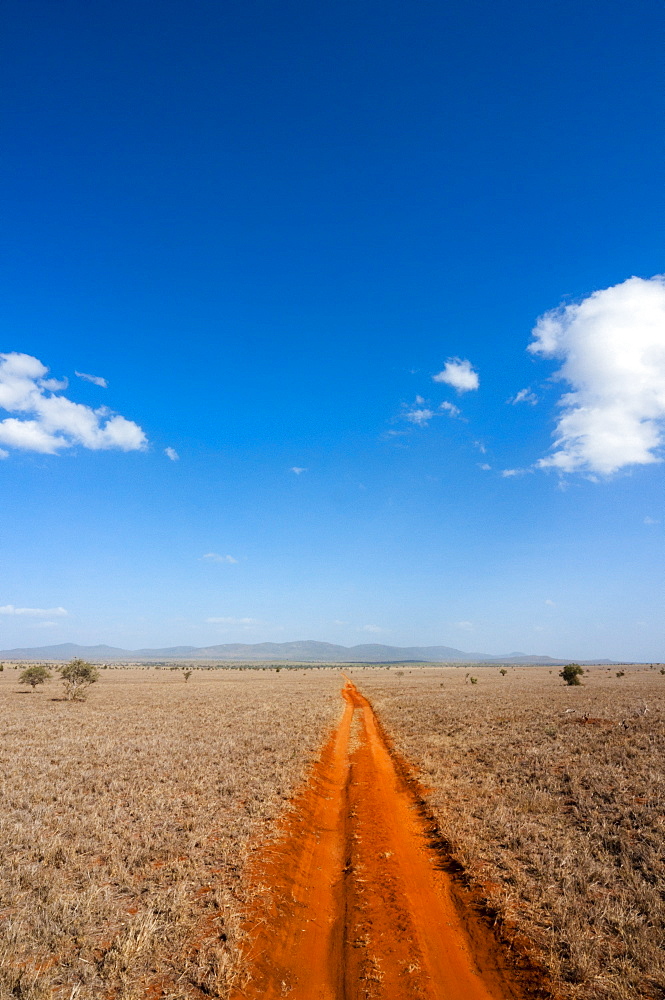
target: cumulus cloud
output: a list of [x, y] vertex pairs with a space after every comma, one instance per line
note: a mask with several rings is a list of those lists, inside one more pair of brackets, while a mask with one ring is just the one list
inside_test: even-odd
[[65, 384], [45, 377], [49, 370], [37, 359], [24, 353], [0, 354], [0, 408], [12, 414], [19, 414], [0, 421], [0, 444], [13, 448], [47, 454], [55, 454], [64, 449], [79, 445], [91, 450], [118, 449], [125, 451], [146, 449], [147, 440], [143, 430], [135, 423], [103, 407], [95, 410], [57, 394]]
[[387, 631], [377, 625], [371, 624], [360, 626], [358, 630], [359, 631], [375, 634], [381, 633]]
[[308, 470], [304, 467], [300, 467], [294, 466], [295, 467], [291, 467], [290, 471], [297, 475], [297, 476]]
[[527, 403], [535, 406], [539, 399], [529, 386], [518, 391], [515, 396], [508, 399], [507, 403], [514, 405], [521, 403]]
[[107, 380], [103, 377], [91, 375], [83, 372], [75, 371], [76, 376], [93, 384], [100, 387], [107, 388], [108, 384]]
[[212, 562], [232, 564], [235, 564], [239, 561], [231, 555], [224, 555], [213, 552], [210, 552], [203, 555], [201, 558], [208, 561]]
[[180, 457], [176, 450], [171, 447], [166, 447], [164, 450], [164, 454], [172, 461], [178, 461]]
[[484, 471], [488, 471], [491, 470], [492, 466], [490, 464], [486, 463], [479, 463], [479, 468]]
[[47, 609], [19, 607], [9, 604], [10, 605], [0, 606], [0, 614], [15, 616], [21, 616], [41, 618], [46, 617], [46, 618], [68, 616], [68, 611], [62, 607], [51, 608]]
[[453, 387], [460, 393], [472, 390], [477, 390], [479, 386], [479, 377], [469, 361], [456, 358], [452, 358], [447, 361], [442, 371], [433, 376], [433, 381], [447, 384]]
[[206, 623], [214, 624], [235, 625], [239, 625], [243, 626], [248, 625], [256, 625], [260, 624], [260, 621], [256, 619], [248, 617], [243, 618], [231, 617], [212, 617], [205, 619]]
[[454, 623], [456, 627], [465, 631], [469, 631], [473, 629], [473, 622], [465, 620]]
[[643, 521], [644, 525], [655, 525], [660, 523], [658, 519], [655, 519], [650, 516], [646, 515]]
[[555, 377], [568, 383], [572, 389], [560, 398], [561, 413], [557, 420], [552, 452], [537, 462], [538, 468], [553, 468], [565, 473], [582, 472], [609, 475], [629, 466], [661, 462], [658, 450], [662, 444], [662, 428], [665, 417], [665, 274], [647, 279], [633, 277], [620, 284], [595, 292], [578, 304], [563, 306], [540, 317], [533, 331], [533, 341], [527, 350], [545, 358], [562, 359], [563, 363]]

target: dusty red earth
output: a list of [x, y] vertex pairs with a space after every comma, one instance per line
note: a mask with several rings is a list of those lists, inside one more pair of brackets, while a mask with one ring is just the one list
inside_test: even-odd
[[464, 905], [464, 895], [451, 879], [440, 850], [435, 847], [412, 783], [392, 754], [369, 703], [348, 679], [342, 692], [345, 706], [341, 721], [325, 747], [306, 787], [299, 795], [277, 842], [266, 852], [259, 851], [251, 874], [257, 896], [246, 928], [245, 979], [233, 994], [233, 1000], [269, 1000], [286, 997], [296, 1000], [500, 1000], [549, 995], [532, 970], [516, 969], [514, 960], [474, 905]]

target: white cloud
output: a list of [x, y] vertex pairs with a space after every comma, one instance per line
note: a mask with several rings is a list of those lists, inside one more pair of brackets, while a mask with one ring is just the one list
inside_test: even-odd
[[106, 388], [108, 387], [108, 383], [106, 379], [102, 377], [88, 374], [77, 371], [74, 372], [76, 376], [93, 384], [100, 387]]
[[427, 426], [429, 422], [433, 417], [434, 413], [431, 409], [425, 408], [418, 408], [406, 412], [404, 415], [408, 421], [422, 427]]
[[486, 454], [487, 450], [487, 449], [483, 442], [479, 441], [474, 441], [473, 444], [481, 453], [482, 454]]
[[525, 469], [505, 469], [501, 471], [501, 476], [504, 478], [510, 478], [520, 476], [525, 473]]
[[658, 519], [655, 519], [647, 515], [644, 519], [643, 523], [646, 525], [655, 525], [660, 523]]
[[206, 623], [214, 624], [235, 625], [256, 625], [260, 624], [260, 621], [256, 619], [248, 617], [243, 618], [231, 617], [211, 617], [206, 619]]
[[334, 619], [333, 624], [340, 626], [345, 626], [351, 624], [347, 621], [343, 620], [335, 620]]
[[54, 392], [61, 391], [68, 388], [69, 380], [65, 377], [59, 380], [54, 378], [52, 379], [44, 379], [40, 380], [40, 385], [42, 389]]
[[219, 563], [235, 564], [239, 561], [230, 555], [223, 555], [211, 552], [203, 555], [201, 559]]
[[538, 468], [555, 468], [562, 472], [582, 472], [608, 475], [628, 466], [654, 463], [661, 460], [658, 450], [662, 443], [662, 423], [665, 418], [665, 274], [648, 279], [633, 277], [618, 285], [595, 292], [580, 303], [559, 308], [546, 313], [537, 321], [529, 351], [547, 358], [562, 358], [564, 363], [555, 375], [573, 388], [558, 401], [562, 411], [557, 421], [552, 453], [537, 462]]
[[178, 461], [180, 457], [176, 450], [171, 447], [166, 447], [164, 450], [164, 454], [172, 461]]
[[448, 413], [451, 418], [456, 418], [460, 416], [461, 412], [459, 408], [453, 404], [447, 401], [440, 404], [440, 409]]
[[308, 471], [307, 468], [303, 467], [299, 467], [293, 466], [295, 467], [291, 467], [290, 471], [299, 476], [301, 474], [306, 471]]
[[448, 384], [453, 387], [460, 393], [472, 390], [477, 390], [479, 386], [479, 376], [468, 360], [462, 360], [458, 358], [454, 358], [447, 361], [442, 371], [432, 377], [434, 381]]
[[39, 360], [24, 353], [0, 354], [0, 408], [18, 416], [13, 416], [0, 421], [0, 445], [47, 454], [56, 454], [61, 450], [78, 444], [88, 449], [97, 450], [117, 448], [124, 451], [145, 450], [147, 439], [142, 429], [135, 423], [103, 407], [95, 410], [56, 394], [64, 384], [44, 377], [49, 371]]
[[369, 625], [360, 626], [358, 630], [359, 631], [375, 634], [381, 633], [387, 630], [373, 624], [367, 624]]
[[488, 471], [491, 470], [492, 466], [490, 464], [486, 463], [481, 463], [480, 465], [479, 463], [479, 468], [484, 471]]
[[555, 602], [550, 599], [546, 599], [544, 603], [548, 606], [554, 607], [556, 606]]
[[472, 630], [474, 626], [473, 627], [473, 622], [464, 620], [455, 623], [456, 627], [462, 630], [467, 631]]
[[54, 617], [59, 617], [68, 615], [68, 611], [62, 607], [51, 608], [47, 609], [35, 608], [25, 608], [17, 607], [11, 605], [0, 606], [0, 614], [16, 616], [37, 617], [45, 617], [49, 618]]
[[0, 460], [5, 459], [9, 457], [9, 452], [6, 451], [2, 449], [0, 449]]
[[539, 399], [529, 386], [518, 391], [515, 396], [508, 399], [507, 403], [514, 405], [524, 402], [535, 406]]

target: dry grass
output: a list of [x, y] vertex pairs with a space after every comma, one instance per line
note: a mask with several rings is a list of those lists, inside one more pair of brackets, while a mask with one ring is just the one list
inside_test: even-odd
[[518, 942], [524, 934], [536, 946], [563, 997], [578, 1000], [628, 1000], [665, 996], [665, 783], [665, 678], [657, 669], [624, 667], [625, 676], [617, 678], [614, 668], [593, 667], [581, 687], [564, 687], [556, 669], [519, 667], [501, 677], [497, 667], [405, 668], [388, 670], [352, 669], [350, 675], [372, 702], [398, 749], [419, 767], [442, 832], [473, 879], [480, 884], [508, 934]]
[[234, 976], [239, 920], [246, 902], [246, 887], [241, 875], [250, 846], [265, 840], [341, 709], [337, 671], [196, 671], [186, 684], [180, 672], [149, 670], [107, 670], [83, 705], [56, 700], [62, 686], [54, 680], [35, 693], [20, 693], [16, 672], [6, 668], [0, 676], [0, 998], [84, 1000], [224, 996]]

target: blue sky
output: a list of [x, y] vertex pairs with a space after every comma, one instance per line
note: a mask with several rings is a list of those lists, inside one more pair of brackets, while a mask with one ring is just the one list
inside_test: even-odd
[[661, 4], [526, 3], [286, 2], [118, 2], [112, 5], [10, 1], [6, 7], [1, 79], [3, 293], [0, 380], [0, 648], [68, 641], [138, 646], [294, 639], [453, 645], [467, 650], [655, 660], [663, 658], [663, 423], [665, 416], [665, 294], [663, 248], [663, 9]]

